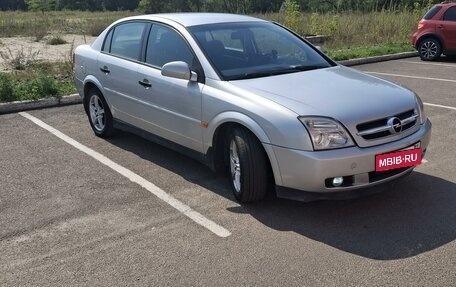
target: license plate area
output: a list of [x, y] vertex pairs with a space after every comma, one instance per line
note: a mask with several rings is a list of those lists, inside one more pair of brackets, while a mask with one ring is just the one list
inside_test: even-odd
[[394, 152], [376, 155], [375, 159], [376, 165], [376, 171], [383, 171], [400, 168], [407, 167], [416, 166], [421, 164], [422, 158], [422, 151], [420, 147], [420, 143], [419, 142], [411, 146]]

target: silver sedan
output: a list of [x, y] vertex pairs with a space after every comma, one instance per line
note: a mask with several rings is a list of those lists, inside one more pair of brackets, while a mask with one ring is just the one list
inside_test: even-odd
[[366, 188], [393, 180], [410, 173], [420, 163], [430, 141], [431, 123], [424, 114], [422, 101], [415, 93], [403, 87], [353, 70], [337, 64], [305, 40], [281, 25], [252, 17], [230, 14], [186, 13], [135, 16], [119, 20], [111, 25], [90, 45], [79, 46], [75, 51], [74, 72], [77, 89], [82, 98], [91, 127], [97, 136], [110, 137], [116, 129], [126, 129], [199, 159], [215, 170], [228, 172], [235, 198], [243, 203], [261, 200], [269, 190], [274, 190], [279, 197], [306, 200], [311, 196], [322, 198], [347, 194], [352, 190]]

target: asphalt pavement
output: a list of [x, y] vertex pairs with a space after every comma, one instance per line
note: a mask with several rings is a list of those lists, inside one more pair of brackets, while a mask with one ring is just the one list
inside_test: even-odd
[[425, 110], [433, 124], [432, 139], [424, 162], [408, 177], [390, 186], [385, 192], [351, 200], [303, 203], [269, 197], [264, 202], [248, 205], [239, 205], [232, 195], [227, 178], [213, 173], [202, 164], [180, 154], [123, 131], [107, 141], [93, 135], [81, 105], [75, 105], [0, 115], [0, 286], [456, 286], [456, 135], [456, 61], [422, 62], [417, 57], [357, 66], [352, 67], [401, 84], [415, 90], [425, 102]]

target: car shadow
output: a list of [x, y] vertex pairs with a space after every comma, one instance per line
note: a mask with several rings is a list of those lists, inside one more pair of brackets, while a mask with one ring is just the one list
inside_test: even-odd
[[456, 239], [456, 184], [439, 178], [418, 172], [414, 172], [409, 176], [394, 183], [387, 191], [373, 195], [355, 199], [339, 201], [323, 201], [308, 203], [303, 203], [284, 200], [270, 200], [261, 204], [231, 208], [232, 212], [245, 212], [250, 214], [260, 222], [276, 230], [285, 231], [292, 231], [312, 239], [353, 254], [377, 260], [390, 260], [411, 257], [435, 249]]
[[[295, 232], [301, 235], [347, 252], [368, 258], [380, 260], [390, 260], [411, 257], [442, 246], [456, 239], [456, 184], [446, 180], [419, 172], [413, 172], [411, 175], [389, 186], [388, 190], [372, 195], [349, 200], [331, 201], [321, 201], [306, 203], [280, 199], [270, 196], [262, 202], [227, 208], [230, 212], [249, 214], [261, 223], [274, 230]], [[215, 174], [202, 164], [192, 159], [161, 146], [147, 141], [132, 134], [122, 132], [122, 134], [109, 140], [109, 142], [177, 174], [188, 181], [201, 186], [234, 202], [227, 177]]]
[[439, 63], [456, 63], [456, 55], [446, 56], [442, 55], [442, 56], [435, 60], [434, 62]]

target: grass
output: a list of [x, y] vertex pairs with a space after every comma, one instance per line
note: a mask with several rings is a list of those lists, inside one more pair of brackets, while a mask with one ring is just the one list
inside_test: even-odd
[[[292, 7], [287, 11], [280, 13], [271, 13], [252, 15], [258, 17], [285, 24], [301, 35], [326, 35], [330, 38], [323, 46], [324, 51], [336, 61], [409, 51], [413, 50], [409, 39], [416, 26], [418, 21], [428, 8], [415, 6], [410, 8], [394, 9], [368, 13], [350, 12], [337, 14], [333, 13], [296, 13]], [[71, 54], [73, 50], [73, 45], [68, 54], [68, 59], [61, 63], [35, 62], [33, 53], [29, 51], [13, 51], [4, 48], [0, 55], [9, 65], [14, 72], [0, 74], [0, 102], [15, 100], [26, 100], [35, 99], [45, 96], [60, 96], [75, 92], [72, 76]], [[0, 37], [9, 37], [28, 36], [40, 41], [48, 35], [55, 35], [76, 34], [96, 36], [115, 20], [137, 14], [137, 12], [120, 11], [113, 12], [54, 11], [43, 14], [39, 12], [0, 12]], [[47, 40], [49, 45], [60, 44], [65, 40], [57, 35]]]
[[376, 56], [405, 52], [414, 51], [414, 48], [408, 43], [388, 43], [384, 44], [380, 44], [371, 46], [356, 46], [348, 48], [340, 49], [328, 49], [324, 51], [331, 58], [336, 61], [348, 60], [349, 59], [362, 58]]
[[65, 34], [82, 34], [94, 36], [98, 35], [101, 31], [114, 21], [121, 18], [137, 14], [137, 13], [125, 11], [107, 12], [64, 11], [55, 11], [43, 13], [38, 12], [4, 11], [0, 13], [0, 37], [7, 37], [30, 36], [34, 37], [39, 41], [45, 36], [50, 33]]

